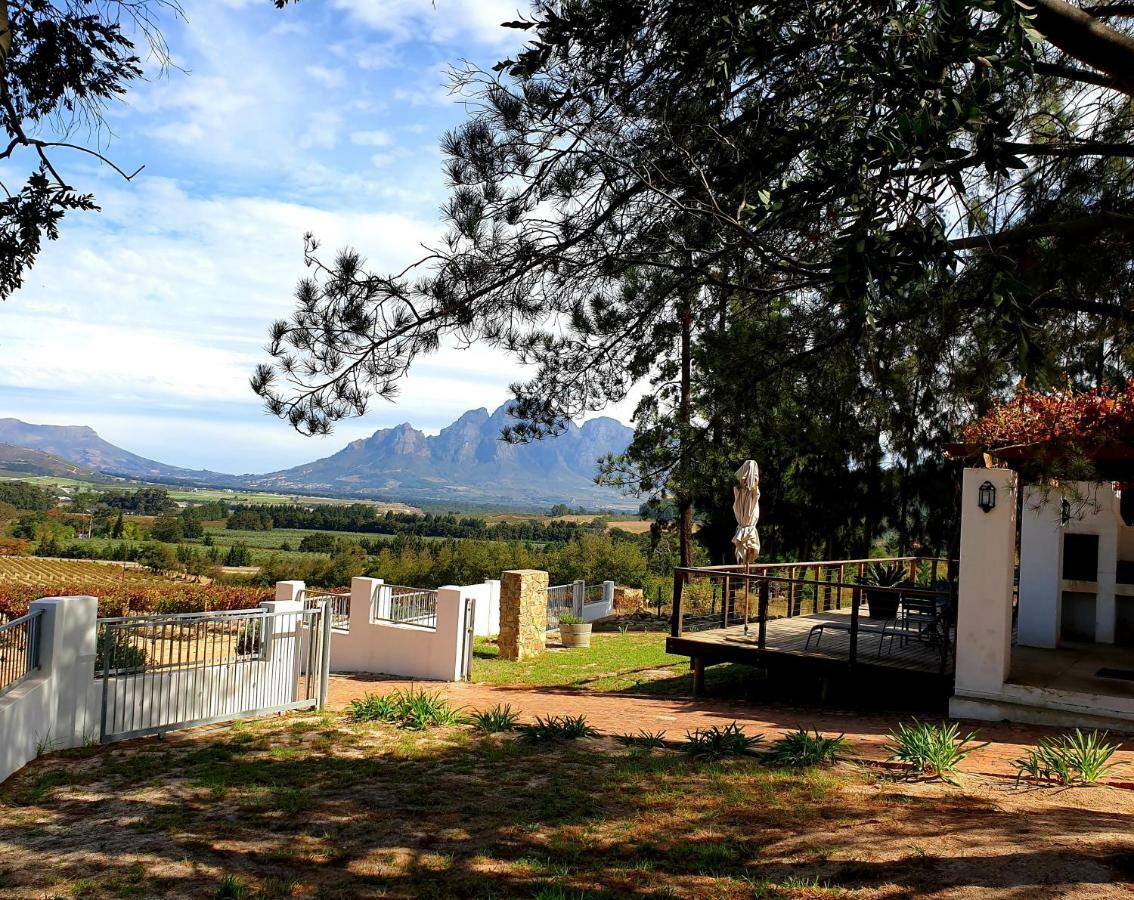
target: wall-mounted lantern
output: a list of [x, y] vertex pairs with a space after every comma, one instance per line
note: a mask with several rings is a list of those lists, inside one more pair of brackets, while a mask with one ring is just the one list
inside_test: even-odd
[[990, 512], [996, 505], [996, 489], [991, 481], [986, 480], [978, 487], [978, 506], [986, 513]]
[[1062, 498], [1060, 506], [1060, 523], [1061, 527], [1065, 527], [1070, 523], [1071, 517], [1071, 506], [1070, 501], [1066, 498]]

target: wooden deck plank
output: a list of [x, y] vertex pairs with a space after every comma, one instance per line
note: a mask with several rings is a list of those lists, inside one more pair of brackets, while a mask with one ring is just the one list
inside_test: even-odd
[[[812, 638], [808, 647], [808, 638], [814, 625], [829, 622], [850, 625], [849, 608], [768, 620], [764, 656], [785, 656], [836, 663], [849, 661], [850, 636], [847, 631], [833, 629], [825, 630], [819, 639]], [[887, 638], [881, 649], [882, 635], [868, 632], [859, 632], [857, 664], [866, 666], [907, 670], [937, 675], [940, 671], [939, 649], [911, 639], [903, 645], [900, 637]], [[670, 638], [667, 644], [673, 652], [695, 656], [699, 649], [711, 656], [725, 655], [735, 661], [744, 661], [745, 657], [755, 658], [761, 654], [757, 644], [758, 627], [756, 623], [750, 623], [749, 635], [744, 634], [743, 624], [686, 632], [677, 638]], [[859, 620], [861, 626], [878, 627], [883, 623], [864, 617]], [[951, 659], [945, 673], [951, 672]]]

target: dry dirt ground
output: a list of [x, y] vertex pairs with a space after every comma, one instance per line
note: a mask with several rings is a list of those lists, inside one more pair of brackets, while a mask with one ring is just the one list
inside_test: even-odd
[[0, 788], [0, 894], [6, 897], [532, 897], [544, 900], [601, 897], [1008, 897], [1012, 898], [1134, 896], [1134, 791], [1111, 787], [1014, 787], [1012, 780], [961, 774], [958, 785], [902, 780], [890, 771], [848, 762], [823, 770], [777, 771], [754, 756], [705, 763], [677, 750], [629, 749], [608, 736], [538, 744], [513, 733], [486, 735], [466, 725], [412, 732], [381, 724], [355, 724], [343, 715], [306, 713], [43, 757]]

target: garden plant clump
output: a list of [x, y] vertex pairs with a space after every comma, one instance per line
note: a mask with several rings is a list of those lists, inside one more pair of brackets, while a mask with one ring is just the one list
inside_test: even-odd
[[776, 741], [770, 746], [767, 757], [772, 765], [784, 768], [802, 768], [830, 764], [836, 761], [839, 753], [845, 749], [846, 742], [844, 736], [828, 737], [821, 735], [818, 731], [810, 732], [801, 727]]
[[763, 739], [764, 735], [749, 735], [745, 733], [744, 728], [734, 721], [723, 728], [716, 726], [706, 729], [698, 729], [687, 734], [684, 748], [693, 758], [714, 761], [725, 757], [751, 754]]
[[560, 716], [551, 715], [545, 718], [537, 716], [535, 722], [519, 726], [520, 733], [530, 741], [538, 742], [568, 740], [598, 736], [598, 731], [587, 723], [584, 715], [572, 716], [568, 715]]
[[974, 750], [987, 745], [975, 743], [976, 731], [960, 736], [959, 727], [956, 723], [946, 725], [915, 721], [910, 725], [900, 723], [897, 730], [889, 734], [892, 742], [887, 748], [892, 758], [907, 764], [913, 774], [951, 780], [961, 762]]
[[1087, 785], [1094, 784], [1122, 764], [1111, 760], [1121, 745], [1107, 742], [1108, 732], [1075, 730], [1054, 738], [1041, 738], [1036, 745], [1028, 750], [1025, 756], [1015, 762], [1018, 773], [1017, 783], [1026, 776], [1031, 778], [1051, 780], [1061, 784], [1081, 783]]
[[396, 690], [388, 694], [367, 694], [364, 698], [351, 701], [348, 710], [349, 717], [357, 722], [382, 721], [415, 730], [438, 726], [448, 726], [460, 724], [462, 718], [459, 711], [438, 693], [412, 688], [405, 690]]

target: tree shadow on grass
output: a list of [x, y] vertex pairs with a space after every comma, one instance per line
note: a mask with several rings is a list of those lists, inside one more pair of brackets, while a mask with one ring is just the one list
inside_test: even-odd
[[[263, 896], [285, 896], [294, 889], [323, 896], [530, 897], [556, 887], [573, 896], [705, 895], [748, 895], [762, 882], [788, 886], [815, 879], [845, 886], [896, 885], [917, 893], [942, 887], [1028, 888], [1056, 875], [1069, 884], [1096, 885], [1105, 877], [1123, 877], [1123, 867], [1093, 851], [1090, 866], [1072, 852], [1049, 850], [1052, 835], [1083, 843], [1132, 832], [1132, 815], [1051, 803], [1028, 816], [1028, 829], [1012, 854], [982, 855], [981, 850], [997, 832], [1021, 829], [1019, 816], [965, 794], [898, 802], [899, 794], [871, 804], [843, 785], [847, 775], [776, 773], [747, 758], [715, 764], [699, 763], [679, 754], [627, 751], [606, 740], [537, 744], [509, 736], [480, 736], [463, 729], [417, 734], [308, 715], [282, 718], [187, 739], [137, 742], [41, 759], [3, 786], [0, 814], [1, 887], [15, 894], [42, 894], [68, 884], [86, 896], [214, 895], [224, 873], [235, 874]], [[951, 856], [917, 856], [912, 847], [945, 838], [954, 849]], [[838, 842], [842, 861], [817, 856], [814, 848]], [[879, 846], [898, 850], [896, 858], [870, 859]]]

